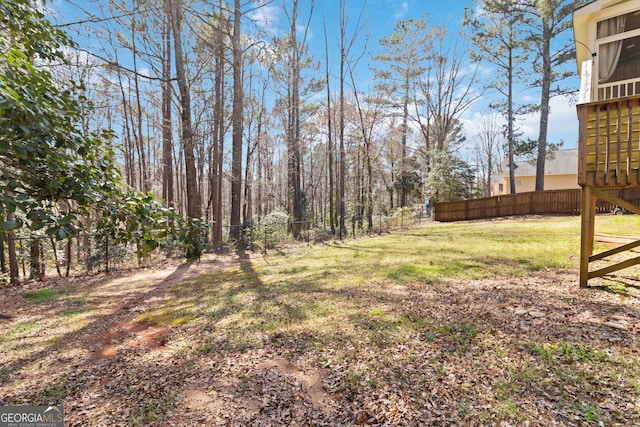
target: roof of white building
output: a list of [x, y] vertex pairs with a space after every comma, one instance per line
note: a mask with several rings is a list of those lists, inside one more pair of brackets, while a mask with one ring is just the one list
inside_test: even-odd
[[[548, 154], [545, 163], [545, 175], [564, 175], [577, 174], [578, 168], [578, 148], [574, 149], [558, 150]], [[535, 160], [529, 161], [516, 161], [517, 168], [515, 170], [515, 176], [535, 176], [537, 166]]]

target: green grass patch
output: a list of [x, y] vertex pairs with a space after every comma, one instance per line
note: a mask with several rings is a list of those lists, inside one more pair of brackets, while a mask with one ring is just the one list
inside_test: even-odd
[[603, 351], [589, 349], [586, 344], [569, 342], [567, 343], [541, 344], [536, 342], [526, 344], [532, 354], [539, 356], [545, 359], [551, 359], [567, 363], [571, 363], [576, 361], [580, 362], [584, 361], [589, 362], [612, 362], [611, 358]]
[[75, 308], [71, 307], [73, 308], [64, 309], [62, 312], [62, 315], [69, 317], [71, 317], [77, 314], [84, 312], [86, 310], [79, 308]]
[[577, 415], [582, 418], [583, 421], [594, 424], [602, 419], [602, 416], [599, 408], [591, 404], [587, 404], [578, 402], [573, 405], [573, 412]]
[[[502, 276], [525, 275], [529, 272], [547, 268], [565, 268], [577, 266], [580, 233], [578, 220], [574, 217], [557, 217], [537, 221], [523, 219], [489, 222], [469, 222], [438, 224], [391, 235], [321, 247], [302, 248], [283, 256], [287, 264], [278, 262], [268, 272], [291, 278], [313, 278], [314, 282], [340, 285], [360, 284], [378, 281], [437, 283], [451, 278], [468, 279]], [[345, 272], [349, 273], [345, 280]]]
[[607, 292], [619, 295], [628, 296], [630, 295], [630, 291], [624, 283], [606, 280], [602, 288]]
[[0, 344], [4, 344], [9, 343], [19, 337], [27, 334], [38, 329], [42, 328], [42, 322], [38, 321], [34, 321], [30, 322], [23, 322], [19, 323], [15, 326], [8, 332], [4, 334], [0, 335]]
[[55, 400], [60, 396], [64, 394], [66, 390], [66, 381], [61, 381], [46, 385], [42, 389], [38, 390], [34, 397], [35, 397], [34, 405], [48, 405]]
[[629, 235], [631, 230], [636, 230], [640, 229], [640, 215], [598, 215], [596, 218], [596, 229], [601, 229], [608, 234], [625, 235]]
[[10, 374], [11, 371], [8, 368], [4, 367], [0, 367], [0, 379], [7, 378]]
[[41, 303], [50, 302], [56, 299], [61, 291], [55, 289], [47, 288], [35, 290], [25, 292], [25, 297], [31, 300], [36, 303]]
[[194, 320], [194, 314], [184, 307], [182, 306], [173, 306], [163, 307], [143, 314], [138, 317], [138, 322], [144, 322], [162, 326], [175, 326], [187, 324]]

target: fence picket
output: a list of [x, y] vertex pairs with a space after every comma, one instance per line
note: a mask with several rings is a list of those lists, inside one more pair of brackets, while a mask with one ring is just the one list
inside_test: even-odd
[[[551, 190], [540, 192], [531, 192], [496, 196], [488, 198], [476, 199], [465, 201], [436, 203], [434, 220], [442, 222], [470, 220], [519, 215], [547, 214], [558, 215], [580, 215], [580, 189], [567, 189], [565, 190]], [[624, 188], [622, 189], [604, 189], [615, 196], [640, 206], [640, 188]], [[615, 206], [602, 200], [598, 200], [596, 209], [598, 213], [610, 212]]]

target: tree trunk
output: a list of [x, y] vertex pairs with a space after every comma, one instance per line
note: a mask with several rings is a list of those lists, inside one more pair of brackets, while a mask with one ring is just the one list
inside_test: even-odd
[[[7, 240], [8, 253], [9, 261], [9, 265], [10, 283], [14, 284], [18, 282], [19, 274], [19, 268], [16, 249], [16, 235], [11, 231], [6, 232]], [[15, 216], [10, 212], [7, 216], [7, 221], [15, 221]]]
[[300, 142], [300, 107], [301, 51], [297, 37], [298, 27], [297, 23], [299, 0], [293, 0], [292, 5], [292, 12], [290, 18], [290, 35], [291, 40], [290, 53], [291, 57], [290, 84], [288, 98], [287, 139], [287, 152], [288, 158], [287, 165], [288, 209], [291, 217], [290, 229], [295, 239], [300, 239], [306, 206], [306, 199], [302, 187], [302, 173], [301, 166], [302, 162]]
[[407, 200], [407, 185], [406, 181], [407, 167], [406, 161], [407, 153], [408, 123], [409, 83], [409, 77], [407, 74], [405, 82], [405, 92], [403, 102], [403, 113], [402, 126], [401, 147], [400, 170], [400, 192], [399, 207], [402, 208], [406, 206]]
[[39, 281], [43, 279], [43, 267], [41, 264], [41, 257], [40, 244], [39, 239], [33, 238], [30, 242], [30, 279], [32, 280]]
[[147, 159], [142, 129], [143, 129], [142, 107], [139, 84], [139, 78], [137, 64], [137, 58], [138, 56], [136, 40], [136, 20], [132, 19], [131, 21], [132, 45], [132, 55], [134, 74], [134, 86], [136, 102], [136, 126], [137, 130], [135, 134], [136, 147], [138, 152], [140, 189], [144, 192], [149, 191], [149, 185]]
[[263, 154], [260, 145], [260, 140], [258, 140], [258, 153], [256, 169], [257, 169], [257, 185], [256, 206], [258, 221], [261, 221], [264, 214], [263, 205], [263, 187], [264, 189], [263, 180]]
[[[124, 172], [126, 184], [131, 187], [135, 187], [133, 167], [133, 151], [131, 147], [131, 134], [128, 103], [120, 70], [118, 67], [118, 80], [121, 98], [122, 98], [123, 120], [122, 127], [124, 143], [123, 145], [124, 151], [124, 166], [125, 170]], [[118, 58], [116, 54], [116, 60]]]
[[162, 62], [162, 75], [163, 79], [162, 84], [162, 194], [166, 204], [170, 207], [174, 207], [173, 170], [173, 156], [171, 102], [171, 50], [170, 13], [171, 15], [170, 1], [165, 0], [163, 5], [165, 15], [163, 33], [164, 40], [163, 49], [164, 47]]
[[552, 79], [550, 44], [551, 38], [548, 20], [545, 13], [543, 13], [543, 34], [542, 59], [543, 63], [541, 96], [540, 111], [539, 134], [537, 149], [537, 155], [535, 191], [544, 191], [545, 164], [547, 151], [547, 136], [549, 112], [551, 77]]
[[[515, 181], [514, 145], [515, 147], [514, 134], [514, 122], [513, 89], [514, 82], [513, 69], [513, 50], [509, 50], [508, 59], [508, 67], [507, 71], [508, 81], [507, 117], [508, 121], [507, 125], [508, 151], [510, 194], [516, 194]], [[513, 30], [514, 32], [513, 23], [509, 29], [511, 37], [513, 37]]]
[[233, 65], [233, 91], [232, 124], [233, 128], [232, 139], [231, 201], [230, 224], [229, 236], [231, 241], [238, 241], [240, 237], [241, 201], [242, 189], [242, 148], [243, 126], [243, 95], [242, 72], [242, 59], [243, 55], [240, 36], [241, 20], [241, 4], [240, 0], [234, 0], [234, 21], [232, 41]]
[[212, 186], [212, 194], [213, 208], [212, 213], [213, 245], [218, 251], [223, 247], [222, 190], [223, 178], [222, 174], [223, 170], [223, 157], [225, 129], [224, 119], [225, 115], [225, 99], [224, 95], [225, 87], [224, 76], [225, 54], [223, 34], [220, 30], [216, 34], [215, 68], [214, 89], [215, 93], [214, 116], [214, 126]]
[[338, 200], [337, 213], [339, 221], [339, 238], [342, 239], [346, 236], [347, 232], [345, 221], [346, 210], [345, 203], [345, 175], [346, 164], [345, 137], [344, 133], [345, 129], [345, 116], [344, 105], [345, 101], [344, 86], [345, 73], [344, 69], [346, 60], [345, 34], [346, 30], [345, 26], [345, 8], [344, 1], [340, 1], [340, 61], [339, 92], [339, 154], [338, 177]]
[[252, 154], [251, 141], [250, 136], [247, 140], [247, 147], [245, 161], [244, 181], [242, 215], [242, 220], [244, 224], [248, 223], [252, 220], [251, 191], [252, 184], [251, 169]]
[[336, 234], [336, 219], [334, 201], [334, 187], [335, 189], [334, 174], [333, 123], [331, 103], [330, 78], [329, 64], [328, 41], [326, 27], [326, 23], [324, 28], [325, 44], [325, 56], [326, 60], [325, 67], [326, 91], [327, 107], [327, 150], [328, 172], [328, 178], [329, 188], [327, 189], [329, 206], [329, 220], [331, 233], [334, 237]]
[[373, 230], [373, 211], [374, 207], [373, 194], [373, 179], [371, 159], [371, 147], [368, 141], [366, 148], [367, 181], [367, 228], [369, 232]]
[[[5, 246], [5, 242], [7, 238], [6, 232], [0, 230], [0, 273], [5, 274], [8, 272], [6, 262]], [[1, 209], [0, 212], [0, 222], [4, 222], [4, 215]]]
[[[184, 67], [184, 54], [182, 48], [181, 28], [183, 8], [182, 0], [173, 0], [173, 24], [174, 46], [176, 66], [176, 74], [180, 97], [181, 110], [182, 138], [182, 143], [184, 151], [184, 161], [185, 169], [187, 214], [188, 218], [193, 219], [199, 218], [200, 214], [200, 200], [197, 184], [197, 180], [195, 162], [193, 132], [191, 118], [191, 102], [189, 89], [186, 74]], [[201, 253], [199, 232], [194, 227], [190, 227], [189, 234], [189, 243], [186, 255], [189, 258], [199, 257]]]

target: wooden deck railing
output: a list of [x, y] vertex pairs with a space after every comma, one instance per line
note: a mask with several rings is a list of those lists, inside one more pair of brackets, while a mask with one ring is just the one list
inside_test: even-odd
[[640, 185], [640, 97], [628, 97], [617, 100], [613, 100], [577, 105], [579, 121], [579, 151], [578, 184], [596, 187], [623, 187]]

